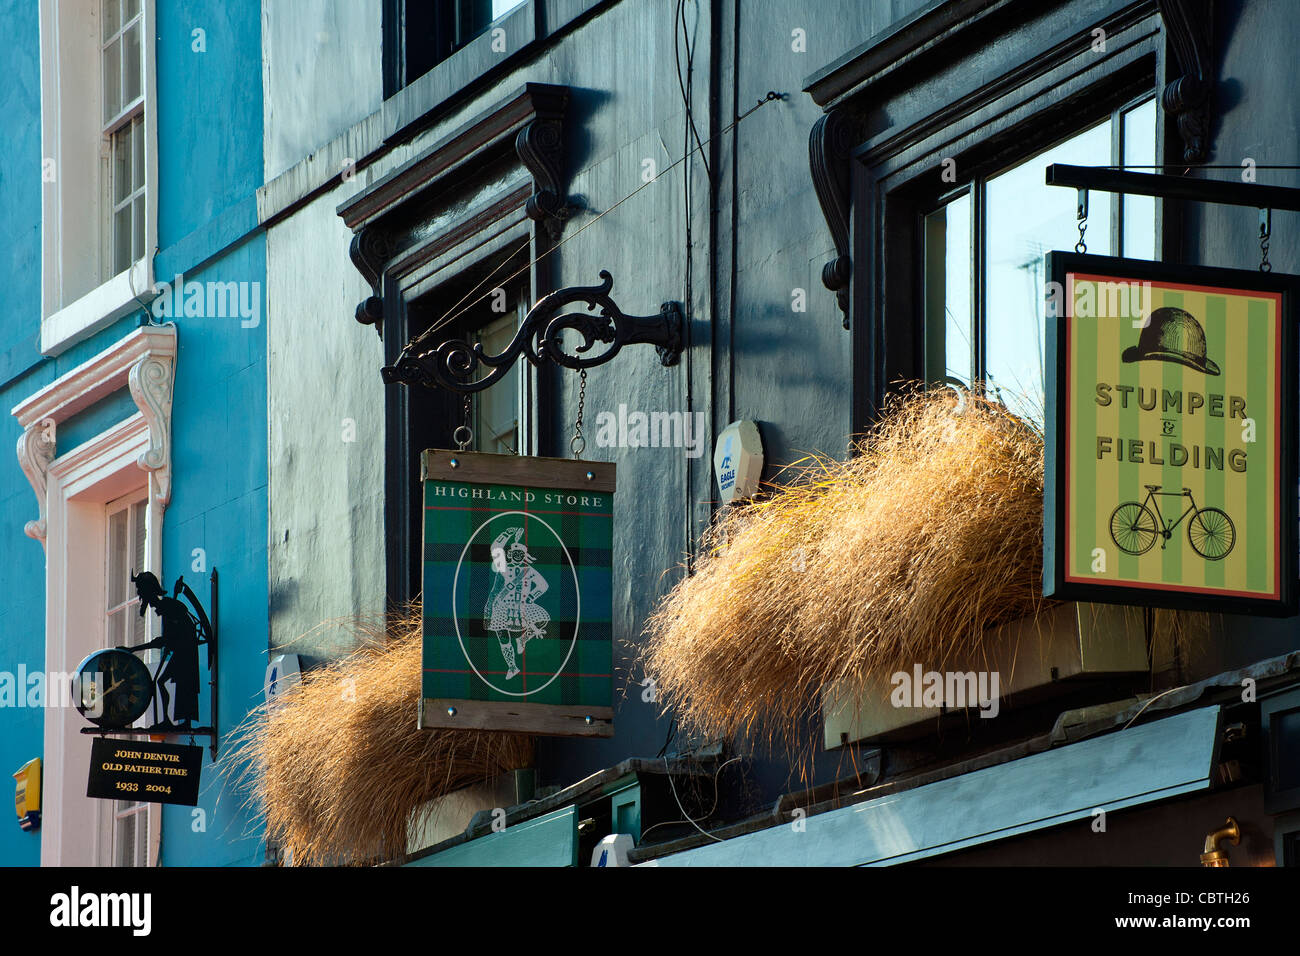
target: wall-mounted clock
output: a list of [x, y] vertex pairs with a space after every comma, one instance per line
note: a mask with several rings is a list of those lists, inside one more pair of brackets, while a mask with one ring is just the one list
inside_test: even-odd
[[94, 652], [84, 659], [78, 668], [72, 694], [74, 705], [81, 714], [93, 723], [104, 728], [128, 728], [146, 712], [153, 697], [154, 681], [146, 665], [134, 653], [119, 649], [107, 649]]

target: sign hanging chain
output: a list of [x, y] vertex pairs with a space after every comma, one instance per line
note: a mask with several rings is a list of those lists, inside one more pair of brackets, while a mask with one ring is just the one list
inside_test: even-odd
[[1078, 192], [1077, 219], [1079, 238], [1075, 248], [1076, 253], [1082, 254], [1087, 252], [1085, 233], [1087, 225], [1088, 209], [1088, 191], [1081, 188]]
[[1271, 264], [1269, 260], [1269, 245], [1271, 234], [1271, 209], [1260, 209], [1260, 238], [1261, 260], [1259, 271], [1266, 273], [1271, 272]]
[[581, 459], [585, 450], [586, 442], [582, 429], [583, 424], [585, 401], [585, 392], [587, 373], [585, 368], [580, 370], [580, 384], [577, 413], [574, 425], [574, 433], [570, 443], [571, 451], [575, 458]]
[[460, 451], [465, 451], [472, 440], [473, 433], [470, 427], [471, 407], [471, 397], [468, 393], [463, 400], [463, 423], [456, 428], [453, 434], [453, 441], [456, 442]]

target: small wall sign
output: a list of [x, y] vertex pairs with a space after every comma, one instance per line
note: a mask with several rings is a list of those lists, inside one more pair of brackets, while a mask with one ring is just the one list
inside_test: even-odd
[[485, 729], [558, 735], [605, 736], [612, 734], [612, 539], [615, 468], [614, 464], [430, 449], [424, 453], [423, 691], [419, 727]]
[[1287, 615], [1296, 611], [1296, 366], [1297, 276], [1180, 266], [1052, 251], [1048, 256], [1047, 390], [1044, 531], [1044, 594], [1056, 598]]
[[92, 757], [87, 793], [88, 797], [95, 798], [197, 806], [202, 754], [202, 747], [138, 741], [97, 738], [92, 741]]
[[723, 504], [730, 504], [733, 500], [752, 497], [758, 490], [764, 461], [763, 448], [759, 430], [755, 422], [742, 420], [730, 424], [721, 431], [716, 442], [714, 457], [715, 476]]

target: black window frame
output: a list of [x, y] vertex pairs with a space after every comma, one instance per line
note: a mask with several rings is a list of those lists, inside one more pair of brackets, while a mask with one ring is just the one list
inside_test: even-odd
[[[1112, 164], [1122, 164], [1126, 145], [1123, 119], [1127, 113], [1152, 102], [1156, 102], [1158, 127], [1158, 91], [1153, 88], [1118, 101], [1107, 111], [1101, 112], [1071, 131], [1048, 142], [1038, 142], [1018, 157], [1006, 163], [1004, 155], [999, 159], [1000, 165], [985, 164], [945, 190], [937, 190], [928, 205], [923, 199], [918, 200], [918, 234], [920, 238], [920, 265], [915, 293], [921, 330], [919, 379], [929, 382], [942, 381], [932, 374], [929, 345], [932, 320], [926, 307], [928, 258], [925, 246], [926, 218], [944, 206], [964, 196], [971, 199], [971, 286], [970, 290], [972, 338], [971, 366], [974, 380], [988, 381], [986, 274], [987, 270], [987, 185], [989, 181], [1044, 152], [1109, 120], [1110, 124], [1110, 160]], [[1112, 193], [1089, 197], [1089, 216], [1094, 222], [1103, 211], [1109, 220], [1113, 248], [1108, 254], [1124, 257], [1125, 196]], [[1062, 233], [1061, 248], [1070, 247], [1071, 233]]]
[[[417, 599], [422, 593], [423, 484], [420, 479], [420, 454], [425, 448], [455, 448], [455, 429], [463, 423], [464, 395], [418, 386], [390, 386], [387, 391], [386, 416], [388, 466], [385, 493], [387, 556], [387, 591], [390, 604], [400, 606]], [[409, 297], [398, 279], [386, 279], [385, 315], [393, 315], [393, 336], [385, 335], [388, 364], [394, 363], [401, 346], [450, 312], [454, 313], [500, 286], [505, 288], [513, 309], [519, 300], [534, 302], [535, 270], [527, 265], [533, 252], [532, 245], [508, 250], [468, 263], [431, 290]], [[526, 377], [522, 385], [528, 418], [519, 423], [520, 454], [539, 454], [544, 441], [539, 396], [546, 386], [522, 359], [515, 365]], [[471, 341], [474, 333], [500, 316], [489, 311], [486, 298], [448, 322], [435, 336], [437, 342], [454, 339]], [[493, 278], [471, 293], [489, 274]], [[468, 294], [470, 298], [448, 310]], [[524, 265], [523, 275], [512, 275]]]
[[[1121, 104], [1159, 94], [1176, 72], [1157, 9], [1116, 0], [1095, 0], [1093, 16], [1082, 20], [1070, 4], [1039, 9], [1027, 20], [1008, 7], [999, 16], [973, 17], [961, 28], [950, 30], [943, 43], [911, 56], [906, 71], [889, 65], [871, 47], [817, 73], [808, 86], [824, 106], [856, 118], [860, 131], [848, 153], [849, 249], [852, 266], [847, 298], [852, 360], [851, 432], [865, 434], [879, 417], [884, 403], [901, 382], [925, 379], [924, 308], [921, 299], [924, 239], [922, 211], [975, 174], [989, 175], [1024, 160], [1100, 120]], [[1182, 209], [1180, 201], [1156, 200], [1156, 259], [1177, 261]], [[1156, 159], [1182, 154], [1175, 125], [1157, 108]], [[1107, 30], [1107, 52], [1093, 54], [1088, 41], [1096, 26]], [[943, 159], [956, 159], [959, 183], [943, 183]], [[1004, 43], [1008, 29], [1018, 33], [1018, 43]], [[854, 87], [849, 70], [866, 77]], [[1076, 235], [1062, 238], [1071, 247]]]
[[[494, 20], [490, 16], [491, 0], [382, 0], [382, 47], [383, 97], [389, 99], [431, 73], [438, 71], [449, 94], [470, 84], [507, 58], [491, 50], [492, 28], [499, 25], [516, 40], [509, 45], [512, 54], [537, 38], [537, 0], [526, 0]], [[488, 19], [465, 24], [461, 9], [474, 3], [487, 8]], [[422, 34], [426, 39], [417, 48], [407, 40], [412, 33]]]

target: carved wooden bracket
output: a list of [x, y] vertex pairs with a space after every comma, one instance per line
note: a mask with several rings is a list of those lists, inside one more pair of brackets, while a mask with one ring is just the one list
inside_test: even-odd
[[541, 116], [522, 129], [516, 137], [515, 148], [520, 160], [532, 175], [537, 190], [526, 202], [526, 212], [529, 217], [543, 226], [552, 242], [559, 239], [565, 223], [574, 211], [567, 201], [565, 189], [567, 180], [564, 174], [563, 126], [561, 113], [555, 116]]
[[[354, 232], [349, 251], [352, 262], [374, 292], [355, 308], [356, 321], [372, 326], [383, 336], [382, 278], [396, 258], [423, 244], [435, 244], [462, 231], [481, 232], [501, 219], [521, 211], [544, 231], [551, 241], [557, 241], [576, 206], [567, 195], [568, 177], [565, 160], [566, 117], [570, 97], [568, 87], [529, 83], [337, 207], [338, 214]], [[497, 193], [476, 209], [459, 211], [447, 221], [440, 220], [435, 234], [423, 225], [435, 208], [450, 209], [457, 198], [487, 183], [485, 170], [492, 169], [497, 176], [504, 160], [518, 163], [519, 179], [501, 181]]]
[[148, 427], [150, 446], [137, 460], [138, 467], [154, 474], [156, 482], [156, 499], [164, 508], [170, 501], [172, 482], [170, 430], [174, 387], [175, 354], [147, 353], [131, 367], [128, 376], [128, 388]]
[[836, 293], [838, 305], [844, 315], [844, 327], [849, 328], [849, 306], [848, 293], [852, 270], [850, 251], [850, 152], [859, 137], [860, 123], [856, 115], [845, 107], [837, 107], [824, 114], [813, 126], [809, 142], [810, 168], [814, 186], [824, 217], [831, 231], [837, 255], [823, 266], [822, 281], [827, 289]]
[[17, 454], [20, 466], [36, 494], [38, 501], [38, 519], [25, 523], [24, 530], [26, 535], [45, 544], [47, 532], [46, 508], [47, 504], [47, 481], [48, 469], [55, 455], [54, 422], [49, 419], [28, 425], [18, 441]]
[[1212, 153], [1210, 137], [1213, 120], [1213, 96], [1215, 81], [1213, 58], [1211, 0], [1157, 0], [1157, 5], [1166, 28], [1174, 55], [1183, 74], [1168, 85], [1162, 94], [1162, 106], [1171, 118], [1176, 119], [1179, 133], [1184, 145], [1183, 160], [1189, 163], [1205, 162]]
[[137, 459], [137, 466], [155, 476], [156, 502], [163, 508], [169, 503], [172, 486], [170, 426], [172, 414], [177, 333], [174, 324], [141, 327], [20, 403], [12, 411], [24, 430], [17, 445], [17, 459], [38, 500], [38, 519], [26, 522], [23, 532], [45, 545], [47, 530], [46, 510], [49, 469], [57, 453], [58, 427], [67, 419], [126, 386], [148, 430], [149, 446]]

